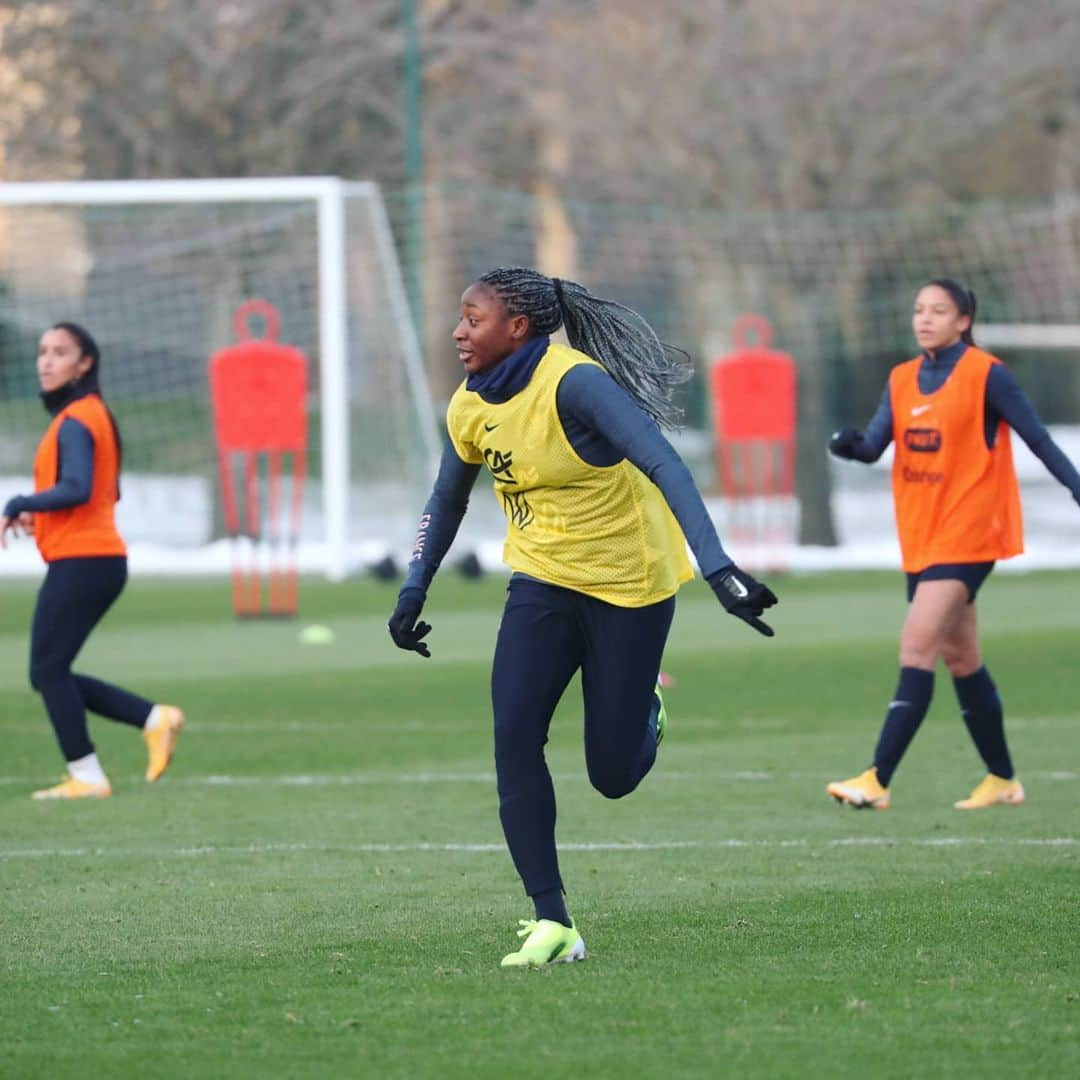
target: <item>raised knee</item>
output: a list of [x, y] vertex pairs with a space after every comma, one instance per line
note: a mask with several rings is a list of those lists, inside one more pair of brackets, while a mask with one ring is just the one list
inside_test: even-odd
[[637, 780], [625, 774], [604, 771], [590, 770], [589, 779], [594, 789], [606, 798], [614, 800], [622, 798], [631, 793], [637, 787]]

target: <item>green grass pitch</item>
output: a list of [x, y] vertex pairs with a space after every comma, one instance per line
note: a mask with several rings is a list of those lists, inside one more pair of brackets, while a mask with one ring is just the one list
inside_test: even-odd
[[[498, 968], [528, 907], [501, 841], [492, 773], [488, 669], [505, 581], [464, 582], [448, 571], [431, 592], [431, 661], [395, 651], [384, 630], [395, 590], [375, 582], [303, 583], [300, 623], [235, 624], [224, 582], [134, 582], [88, 646], [80, 667], [186, 709], [190, 721], [167, 777], [146, 786], [142, 742], [132, 731], [94, 719], [91, 727], [116, 793], [101, 803], [36, 804], [28, 792], [55, 780], [62, 767], [41, 706], [24, 684], [32, 584], [3, 582], [0, 596], [0, 1077], [582, 1077], [1080, 1075], [1077, 656], [1080, 651], [1080, 574], [994, 575], [979, 600], [986, 656], [1006, 699], [1010, 740], [1029, 803], [968, 815], [951, 808], [982, 776], [944, 673], [928, 721], [894, 782], [891, 811], [856, 813], [826, 800], [824, 784], [864, 768], [894, 683], [903, 598], [899, 573], [780, 578], [772, 642], [725, 616], [700, 581], [683, 589], [664, 666], [678, 682], [666, 695], [672, 722], [655, 771], [632, 797], [609, 803], [586, 784], [576, 685], [556, 714], [549, 751], [559, 802], [559, 834], [570, 905], [590, 951], [587, 962], [529, 973]], [[299, 628], [314, 621], [335, 629], [333, 645], [299, 645]]]

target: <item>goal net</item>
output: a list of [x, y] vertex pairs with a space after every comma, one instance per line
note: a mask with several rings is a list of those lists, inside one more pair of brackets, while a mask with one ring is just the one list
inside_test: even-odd
[[384, 206], [377, 186], [325, 178], [265, 180], [0, 184], [0, 498], [25, 487], [44, 420], [36, 400], [35, 351], [40, 332], [59, 319], [84, 323], [102, 347], [102, 385], [123, 432], [125, 452], [124, 496], [117, 509], [121, 530], [130, 544], [159, 547], [176, 568], [201, 565], [184, 552], [212, 553], [223, 532], [207, 376], [209, 356], [234, 342], [233, 315], [240, 304], [255, 297], [270, 302], [281, 316], [280, 340], [305, 352], [311, 369], [309, 472], [303, 509], [301, 565], [340, 578], [351, 567], [377, 557], [387, 535], [405, 535], [423, 497], [438, 450], [437, 427]]

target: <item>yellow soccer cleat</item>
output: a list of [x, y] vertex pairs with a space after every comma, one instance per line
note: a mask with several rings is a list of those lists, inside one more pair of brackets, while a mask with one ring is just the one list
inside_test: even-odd
[[540, 967], [559, 962], [571, 962], [584, 959], [586, 955], [584, 943], [574, 926], [566, 927], [557, 921], [545, 920], [519, 920], [518, 936], [527, 938], [519, 951], [506, 955], [501, 962], [501, 967]]
[[185, 720], [183, 712], [179, 708], [165, 705], [158, 705], [162, 717], [157, 726], [152, 729], [144, 729], [143, 734], [148, 750], [148, 765], [145, 776], [146, 780], [152, 783], [159, 779], [168, 767]]
[[856, 809], [871, 808], [881, 810], [889, 809], [890, 802], [890, 792], [878, 782], [876, 767], [872, 767], [858, 776], [847, 780], [830, 783], [827, 787], [827, 793], [838, 802], [845, 803]]
[[34, 800], [50, 800], [92, 798], [106, 798], [111, 796], [112, 790], [107, 778], [103, 783], [91, 783], [80, 780], [68, 774], [60, 783], [52, 787], [35, 791], [31, 794]]
[[954, 808], [964, 810], [981, 809], [1000, 804], [1005, 805], [1021, 805], [1025, 800], [1025, 792], [1020, 782], [1016, 779], [1007, 780], [989, 773], [976, 787], [967, 798], [954, 803]]

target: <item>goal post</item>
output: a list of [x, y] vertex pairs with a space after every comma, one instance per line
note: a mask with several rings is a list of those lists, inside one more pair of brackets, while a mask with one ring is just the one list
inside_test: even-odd
[[[117, 409], [131, 452], [128, 466], [136, 503], [144, 490], [147, 504], [168, 505], [170, 485], [184, 479], [203, 484], [199, 517], [214, 514], [212, 442], [207, 423], [206, 365], [212, 352], [229, 344], [230, 311], [239, 303], [264, 294], [282, 313], [282, 341], [300, 346], [312, 359], [318, 391], [311, 402], [317, 481], [305, 513], [305, 537], [315, 542], [306, 566], [339, 581], [362, 558], [363, 542], [377, 536], [368, 523], [400, 500], [414, 509], [439, 453], [438, 426], [385, 208], [378, 185], [326, 177], [251, 179], [14, 183], [0, 185], [0, 390], [17, 383], [22, 392], [0, 394], [0, 478], [33, 453], [24, 399], [33, 395], [17, 368], [33, 369], [32, 343], [43, 328], [61, 317], [83, 320], [102, 346], [105, 393], [117, 396]], [[124, 504], [130, 540], [168, 544], [153, 511], [140, 516]], [[208, 521], [203, 529], [177, 528], [180, 546], [204, 543], [220, 532]]]

